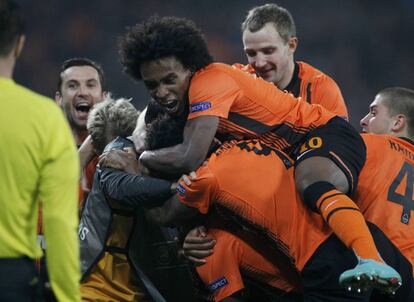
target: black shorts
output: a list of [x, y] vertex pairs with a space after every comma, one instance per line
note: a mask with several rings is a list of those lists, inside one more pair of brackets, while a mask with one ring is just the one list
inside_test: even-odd
[[382, 295], [376, 291], [363, 294], [359, 294], [355, 292], [350, 292], [339, 286], [339, 276], [346, 270], [354, 268], [357, 263], [357, 259], [354, 253], [349, 249], [334, 235], [330, 236], [315, 252], [303, 269], [301, 273], [303, 279], [305, 302], [330, 301], [334, 302], [357, 301], [365, 301], [386, 302], [384, 301], [406, 302], [413, 301], [413, 284], [412, 267], [410, 263], [399, 251], [383, 233], [379, 228], [372, 224], [368, 223], [369, 228], [373, 236], [377, 247], [384, 261], [398, 271], [402, 277], [403, 283], [402, 287], [396, 291], [396, 295], [392, 298]]
[[32, 302], [39, 301], [40, 295], [37, 276], [34, 261], [26, 257], [21, 258], [0, 258], [0, 301]]
[[296, 160], [295, 164], [297, 165], [304, 160], [311, 157], [325, 157], [333, 160], [336, 164], [344, 173], [347, 177], [350, 189], [348, 195], [352, 194], [356, 188], [358, 183], [358, 176], [365, 162], [366, 156], [366, 148], [363, 140], [359, 133], [355, 130], [351, 124], [339, 117], [335, 117], [326, 124], [318, 127], [307, 134], [294, 154]]

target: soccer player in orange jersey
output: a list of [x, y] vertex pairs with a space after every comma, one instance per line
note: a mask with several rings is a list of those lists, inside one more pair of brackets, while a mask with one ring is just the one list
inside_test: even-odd
[[188, 172], [194, 170], [201, 164], [216, 133], [239, 139], [259, 138], [264, 142], [282, 150], [290, 151], [297, 150], [295, 172], [296, 187], [307, 204], [313, 209], [321, 214], [337, 235], [347, 246], [355, 251], [361, 261], [358, 265], [369, 268], [372, 277], [388, 276], [383, 284], [387, 288], [389, 279], [399, 279], [398, 274], [393, 275], [380, 256], [362, 214], [354, 203], [348, 196], [353, 193], [358, 181], [358, 175], [365, 159], [365, 146], [360, 136], [347, 122], [320, 106], [310, 104], [278, 89], [272, 84], [225, 64], [213, 63], [204, 38], [194, 24], [189, 20], [171, 17], [153, 17], [147, 21], [130, 28], [121, 41], [121, 60], [126, 72], [138, 80], [143, 80], [150, 94], [171, 115], [177, 115], [189, 110], [188, 120], [185, 127], [183, 143], [170, 148], [143, 152], [140, 158], [141, 163], [150, 169], [168, 173]]
[[310, 65], [304, 62], [294, 60], [294, 54], [298, 45], [298, 39], [296, 35], [295, 23], [289, 11], [273, 3], [255, 7], [249, 11], [241, 27], [244, 50], [248, 60], [249, 65], [236, 64], [232, 65], [248, 72], [255, 73], [267, 81], [273, 83], [282, 90], [286, 90], [290, 92], [296, 97], [300, 97], [308, 102], [312, 104], [319, 104], [336, 114], [348, 120], [348, 114], [346, 106], [340, 90], [338, 86], [332, 78]]
[[414, 206], [413, 194], [414, 178], [414, 90], [398, 87], [390, 87], [379, 92], [370, 106], [369, 112], [361, 121], [363, 132], [368, 133], [363, 135], [367, 150], [367, 159], [360, 175], [360, 181], [356, 193], [356, 199], [361, 210], [367, 220], [378, 225], [414, 266], [414, 222], [411, 216]]

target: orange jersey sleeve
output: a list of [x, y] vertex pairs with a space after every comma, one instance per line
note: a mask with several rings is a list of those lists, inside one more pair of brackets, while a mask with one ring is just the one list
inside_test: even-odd
[[218, 191], [218, 185], [215, 176], [211, 172], [208, 165], [202, 165], [196, 172], [197, 178], [193, 180], [190, 186], [186, 185], [183, 181], [180, 181], [177, 189], [178, 195], [179, 200], [183, 203], [191, 207], [196, 208], [201, 212], [199, 213], [206, 214], [208, 211], [210, 206], [216, 199]]
[[363, 138], [367, 148], [367, 157], [366, 162], [360, 174], [356, 200], [361, 211], [367, 220], [377, 225], [387, 236], [401, 251], [406, 258], [414, 265], [414, 217], [412, 217], [414, 209], [414, 197], [413, 193], [414, 181], [414, 147], [413, 143], [400, 138], [384, 135], [362, 134]]
[[233, 104], [238, 98], [238, 94], [240, 90], [236, 82], [226, 73], [218, 71], [214, 69], [208, 69], [195, 75], [191, 82], [189, 94], [190, 107], [189, 109], [190, 113], [188, 119], [191, 119], [203, 115], [212, 115], [224, 118], [227, 118]]
[[[298, 66], [299, 71], [292, 76], [297, 78], [291, 80], [298, 81], [298, 91], [293, 91], [287, 90], [296, 97], [300, 97], [312, 104], [317, 104], [342, 117], [348, 121], [348, 112], [341, 92], [337, 84], [332, 78], [310, 65], [303, 62], [295, 62]], [[232, 65], [235, 68], [250, 74], [255, 74], [255, 70], [250, 64], [246, 65], [237, 63]]]
[[306, 101], [295, 98], [290, 94], [280, 90], [271, 83], [225, 64], [213, 63], [194, 75], [190, 83], [189, 96], [189, 120], [204, 115], [214, 115], [220, 118], [218, 129], [219, 133], [228, 134], [247, 139], [259, 137], [267, 143], [275, 143], [279, 148], [284, 149], [300, 141], [303, 136], [316, 127], [326, 123], [336, 115], [317, 105], [309, 105]]

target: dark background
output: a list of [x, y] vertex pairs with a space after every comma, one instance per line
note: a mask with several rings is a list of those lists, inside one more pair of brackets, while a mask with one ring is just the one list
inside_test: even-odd
[[[59, 68], [62, 61], [68, 58], [78, 56], [86, 56], [101, 63], [106, 73], [108, 90], [113, 92], [116, 97], [132, 97], [135, 105], [140, 109], [144, 107], [148, 97], [142, 84], [134, 82], [124, 74], [118, 58], [117, 37], [124, 33], [126, 27], [141, 22], [153, 14], [186, 17], [194, 20], [205, 34], [210, 48], [216, 60], [228, 63], [246, 62], [242, 49], [240, 25], [248, 10], [257, 5], [261, 5], [270, 1], [225, 0], [193, 1], [186, 0], [170, 1], [154, 0], [150, 1], [114, 0], [65, 1], [51, 0], [18, 0], [25, 12], [27, 23], [27, 44], [22, 56], [17, 65], [15, 75], [16, 81], [53, 98], [56, 88]], [[378, 91], [388, 86], [401, 86], [414, 89], [414, 0], [391, 0], [387, 1], [355, 0], [304, 0], [302, 1], [281, 1], [275, 2], [288, 9], [295, 19], [299, 41], [296, 59], [305, 61], [320, 69], [335, 79], [340, 87], [347, 103], [352, 123], [357, 126], [360, 119], [367, 111], [368, 106]]]

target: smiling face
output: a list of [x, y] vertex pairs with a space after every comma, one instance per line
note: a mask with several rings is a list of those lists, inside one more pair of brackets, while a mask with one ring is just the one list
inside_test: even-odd
[[188, 93], [190, 81], [192, 74], [190, 70], [185, 68], [175, 57], [168, 57], [150, 61], [142, 63], [140, 70], [142, 79], [151, 97], [156, 101], [171, 115], [178, 115], [182, 113], [187, 105], [188, 101]]
[[78, 130], [86, 130], [86, 125], [89, 112], [93, 105], [103, 100], [104, 94], [97, 70], [90, 66], [72, 66], [61, 73], [62, 84], [61, 85], [61, 92], [57, 92], [55, 98], [57, 102], [62, 108], [71, 127]]
[[370, 106], [369, 112], [362, 120], [361, 118], [360, 124], [364, 133], [383, 134], [392, 134], [392, 130], [395, 123], [394, 119], [389, 113], [388, 109], [384, 103], [384, 96], [378, 94], [373, 101]]
[[294, 37], [285, 42], [280, 35], [272, 22], [268, 22], [261, 29], [255, 32], [251, 32], [248, 28], [243, 32], [243, 39], [244, 51], [247, 57], [249, 63], [255, 70], [257, 74], [268, 82], [272, 82], [281, 89], [284, 89], [289, 83], [292, 77], [294, 68], [294, 63], [293, 56], [297, 46], [297, 38]]

